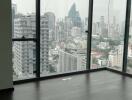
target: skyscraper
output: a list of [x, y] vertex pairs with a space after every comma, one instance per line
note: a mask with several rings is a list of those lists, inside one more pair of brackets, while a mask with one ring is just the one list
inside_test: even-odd
[[42, 16], [41, 17], [41, 32], [40, 39], [41, 37], [40, 41], [40, 45], [41, 49], [40, 47], [40, 53], [41, 57], [40, 64], [41, 68], [40, 66], [40, 72], [44, 74], [48, 73], [49, 71], [49, 25], [47, 24], [49, 24], [48, 20], [49, 22], [48, 17], [49, 16], [44, 16], [46, 15]]
[[[36, 64], [36, 48], [35, 50], [36, 46], [35, 43], [30, 41], [22, 41], [18, 42], [14, 42], [13, 47], [14, 56], [13, 61], [14, 62], [13, 65], [15, 74], [20, 78], [21, 77], [32, 77], [34, 73]], [[29, 14], [31, 15], [25, 15], [17, 17], [14, 20], [14, 36], [15, 38], [19, 38], [23, 37], [28, 38], [34, 37], [35, 39], [36, 33], [35, 15], [33, 14]], [[49, 34], [48, 21], [47, 17], [43, 16], [41, 16], [41, 33], [40, 37], [41, 37], [40, 41], [41, 49], [40, 53], [41, 55], [41, 67], [40, 69], [41, 73], [46, 72], [48, 72], [48, 53], [49, 49], [48, 48]]]
[[100, 19], [100, 23], [101, 31], [101, 35], [104, 37], [108, 37], [108, 33], [107, 26], [106, 25], [104, 16], [101, 16]]
[[55, 14], [51, 12], [47, 12], [43, 15], [46, 17], [47, 17], [48, 21], [48, 25], [50, 30], [54, 30], [55, 28]]
[[55, 14], [51, 12], [47, 12], [44, 14], [45, 18], [46, 16], [48, 20], [49, 34], [49, 41], [55, 40]]
[[61, 49], [59, 52], [59, 59], [57, 68], [57, 72], [62, 73], [70, 72], [73, 71], [77, 71], [77, 56], [63, 51]]
[[82, 26], [81, 18], [79, 13], [80, 12], [76, 10], [76, 4], [74, 3], [70, 9], [68, 15], [69, 19], [70, 17], [73, 23], [73, 26], [80, 27]]

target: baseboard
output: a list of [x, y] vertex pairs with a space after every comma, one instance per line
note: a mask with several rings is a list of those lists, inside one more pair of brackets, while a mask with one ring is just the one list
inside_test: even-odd
[[0, 92], [10, 92], [14, 91], [14, 90], [13, 86], [12, 88], [2, 89], [0, 89]]
[[53, 75], [49, 76], [39, 77], [41, 78], [36, 78], [21, 80], [15, 81], [13, 82], [15, 86], [16, 85], [26, 83], [38, 81], [40, 81], [44, 80], [57, 78], [62, 77], [74, 75], [83, 74], [94, 72], [106, 70], [106, 68], [99, 68], [97, 69], [87, 70], [75, 72], [66, 73]]
[[132, 74], [125, 73], [114, 69], [108, 68], [106, 68], [106, 70], [111, 72], [125, 76], [130, 77], [132, 78]]

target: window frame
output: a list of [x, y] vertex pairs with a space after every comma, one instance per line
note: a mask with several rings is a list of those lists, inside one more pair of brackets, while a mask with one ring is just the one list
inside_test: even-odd
[[[87, 55], [86, 70], [82, 71], [79, 71], [67, 73], [54, 75], [41, 77], [40, 74], [40, 59], [41, 61], [40, 56], [40, 28], [41, 28], [40, 25], [41, 21], [40, 23], [40, 1], [42, 0], [36, 0], [36, 38], [13, 38], [12, 40], [13, 42], [18, 41], [16, 42], [21, 41], [32, 41], [36, 43], [36, 71], [33, 72], [36, 74], [36, 78], [26, 79], [14, 81], [14, 84], [17, 84], [27, 82], [38, 80], [40, 80], [58, 77], [70, 75], [77, 74], [86, 73], [96, 71], [109, 69], [104, 67], [103, 68], [93, 69], [91, 69], [91, 63], [90, 65], [91, 61], [91, 48], [92, 34], [92, 30], [93, 14], [93, 1], [95, 0], [89, 0], [89, 6], [88, 10], [89, 8], [88, 23], [88, 30], [86, 30], [87, 36]], [[123, 62], [122, 69], [121, 73], [126, 73], [127, 67], [128, 46], [129, 34], [130, 19], [131, 11], [131, 0], [127, 0], [126, 6], [126, 10], [125, 25], [124, 43]], [[113, 68], [112, 70], [114, 70]]]

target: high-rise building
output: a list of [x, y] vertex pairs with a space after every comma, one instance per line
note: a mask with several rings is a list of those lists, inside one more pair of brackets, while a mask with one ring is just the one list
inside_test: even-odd
[[56, 24], [56, 29], [55, 34], [56, 32], [55, 36], [55, 40], [59, 42], [61, 41], [65, 41], [66, 39], [65, 25], [64, 21], [62, 19], [60, 22], [59, 20]]
[[100, 22], [101, 32], [101, 36], [106, 37], [108, 37], [108, 31], [106, 25], [104, 16], [101, 16], [100, 18]]
[[109, 66], [114, 68], [114, 67], [119, 69], [120, 71], [121, 69], [121, 67], [123, 59], [123, 44], [120, 45], [115, 48], [115, 50], [111, 50], [111, 52], [109, 52], [109, 58], [108, 56], [109, 60]]
[[47, 21], [49, 21], [47, 16], [43, 15], [45, 16], [41, 16], [41, 33], [40, 37], [41, 39], [40, 40], [40, 44], [41, 48], [40, 49], [40, 53], [41, 57], [40, 64], [41, 68], [40, 66], [40, 72], [45, 74], [48, 73], [49, 73], [49, 22]]
[[87, 61], [86, 57], [87, 53], [86, 49], [81, 49], [77, 50], [77, 55], [76, 53], [77, 57], [77, 70], [79, 70], [77, 71], [86, 70], [86, 61], [87, 63], [86, 59]]
[[23, 38], [21, 37], [30, 38], [37, 36], [35, 35], [36, 33], [35, 25], [36, 27], [35, 20], [35, 16], [33, 13], [32, 15], [28, 15], [26, 16], [22, 15], [15, 18], [14, 21], [14, 38]]
[[54, 30], [55, 28], [55, 14], [51, 12], [47, 12], [43, 15], [48, 19], [48, 25], [50, 30]]
[[65, 22], [64, 26], [64, 30], [66, 34], [65, 36], [67, 40], [70, 36], [71, 38], [71, 30], [73, 26], [73, 24], [71, 18], [70, 18], [66, 16], [65, 19], [64, 23]]
[[[15, 74], [19, 77], [24, 77], [24, 76], [28, 77], [33, 76], [33, 72], [35, 71], [36, 57], [35, 59], [36, 52], [35, 47], [36, 49], [36, 46], [34, 42], [25, 41], [21, 42], [23, 41], [19, 42], [14, 42], [13, 47], [14, 56], [13, 61], [14, 62], [13, 65]], [[36, 34], [35, 14], [31, 14], [29, 15], [16, 17], [14, 20], [14, 37], [16, 38], [20, 37], [19, 38], [23, 37], [27, 38], [31, 38], [31, 37], [35, 38]], [[47, 70], [48, 68], [48, 44], [49, 34], [48, 21], [47, 17], [43, 16], [41, 16], [41, 38], [40, 42], [41, 46], [41, 53], [40, 51], [41, 57], [41, 73], [44, 72], [49, 71]]]
[[59, 59], [58, 61], [57, 72], [60, 73], [64, 72], [63, 73], [65, 72], [78, 71], [79, 71], [87, 69], [86, 68], [86, 50], [84, 49], [79, 49], [81, 50], [77, 50], [77, 52], [71, 53], [66, 52], [61, 50], [59, 50]]
[[63, 51], [61, 50], [59, 50], [59, 59], [58, 63], [57, 70], [58, 73], [62, 73], [74, 71], [77, 71], [77, 56], [74, 55]]
[[49, 41], [55, 40], [55, 14], [51, 12], [47, 12], [44, 14], [45, 18], [46, 16], [48, 20], [49, 34]]
[[81, 27], [82, 25], [81, 18], [79, 12], [80, 11], [77, 11], [75, 2], [70, 9], [68, 15], [69, 18], [71, 18], [73, 25], [77, 27]]

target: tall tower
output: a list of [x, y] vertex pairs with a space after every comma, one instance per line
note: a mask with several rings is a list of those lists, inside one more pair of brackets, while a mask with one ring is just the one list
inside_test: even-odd
[[82, 26], [81, 18], [79, 13], [80, 12], [76, 10], [76, 4], [74, 3], [71, 7], [68, 14], [68, 17], [71, 18], [73, 25], [73, 26], [80, 27]]
[[55, 40], [55, 14], [51, 12], [47, 12], [43, 15], [47, 18], [48, 22], [49, 32], [49, 41]]
[[42, 17], [41, 15], [41, 34], [40, 39], [41, 37], [40, 42], [40, 48], [41, 46], [40, 52], [41, 58], [40, 63], [41, 61], [40, 66], [41, 66], [40, 71], [42, 74], [46, 74], [50, 72], [49, 67], [49, 27], [48, 22], [49, 24], [48, 20], [49, 21], [47, 16], [43, 15]]
[[55, 28], [55, 14], [51, 12], [47, 12], [43, 15], [46, 17], [47, 17], [48, 21], [48, 25], [50, 30], [54, 30]]
[[111, 37], [111, 25], [113, 22], [113, 20], [114, 16], [113, 18], [114, 14], [114, 1], [113, 0], [109, 0], [108, 3], [108, 37]]
[[110, 20], [110, 23], [113, 19], [114, 13], [114, 0], [109, 0], [108, 3], [108, 20]]

